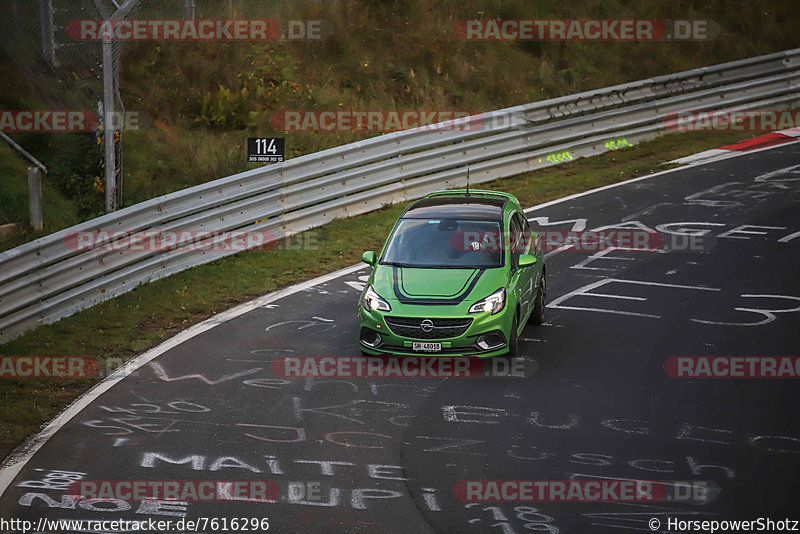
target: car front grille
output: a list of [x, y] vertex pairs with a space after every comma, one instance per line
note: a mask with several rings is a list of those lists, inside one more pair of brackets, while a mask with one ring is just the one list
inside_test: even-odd
[[[416, 339], [442, 339], [458, 337], [464, 334], [472, 323], [473, 319], [469, 318], [445, 319], [439, 318], [433, 319], [385, 316], [385, 321], [392, 332], [399, 336]], [[429, 321], [434, 325], [430, 332], [424, 331], [422, 327], [423, 321]]]

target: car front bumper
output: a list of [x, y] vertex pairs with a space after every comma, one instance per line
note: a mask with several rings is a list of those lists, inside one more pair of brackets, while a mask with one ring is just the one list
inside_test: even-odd
[[[508, 352], [508, 338], [513, 317], [507, 308], [493, 315], [487, 312], [459, 315], [450, 315], [454, 310], [450, 307], [426, 306], [405, 306], [392, 312], [385, 312], [364, 309], [363, 305], [359, 305], [359, 316], [360, 324], [359, 341], [363, 352], [372, 355], [458, 356], [468, 356], [485, 358], [502, 355]], [[434, 322], [441, 320], [453, 321], [457, 320], [470, 321], [469, 325], [462, 334], [452, 337], [430, 337], [435, 334], [419, 334], [423, 337], [399, 335], [388, 322], [396, 323], [396, 319], [422, 319], [429, 318]], [[442, 344], [442, 350], [435, 352], [413, 350], [413, 342], [434, 342]], [[381, 337], [376, 343], [375, 334]]]

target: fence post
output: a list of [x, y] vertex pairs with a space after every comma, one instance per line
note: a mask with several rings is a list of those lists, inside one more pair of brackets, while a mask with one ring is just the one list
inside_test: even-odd
[[41, 173], [39, 167], [31, 167], [27, 168], [30, 223], [35, 231], [41, 231], [43, 228], [43, 213], [42, 200]]
[[[114, 98], [115, 92], [118, 93], [119, 85], [118, 73], [114, 74], [114, 47], [113, 31], [109, 28], [104, 31], [102, 46], [103, 94], [103, 110], [102, 117], [104, 141], [105, 191], [106, 213], [116, 211], [121, 204], [121, 187], [122, 175], [117, 176], [117, 168], [114, 124], [116, 120]], [[97, 0], [95, 3], [99, 12], [105, 21], [124, 19], [137, 4], [138, 0], [125, 0], [121, 6], [114, 2], [117, 9], [113, 14], [109, 14], [101, 2]], [[119, 66], [119, 57], [115, 61]]]
[[56, 56], [56, 49], [54, 33], [53, 13], [52, 0], [40, 0], [40, 6], [42, 42], [42, 54], [46, 61], [52, 66], [56, 67], [60, 66]]
[[110, 35], [105, 35], [102, 44], [103, 60], [102, 64], [103, 76], [103, 115], [102, 119], [103, 125], [104, 142], [105, 190], [106, 212], [110, 213], [117, 209], [116, 159], [114, 139], [114, 128], [113, 121], [114, 113], [113, 50]]
[[191, 20], [195, 20], [195, 0], [185, 0], [185, 18]]

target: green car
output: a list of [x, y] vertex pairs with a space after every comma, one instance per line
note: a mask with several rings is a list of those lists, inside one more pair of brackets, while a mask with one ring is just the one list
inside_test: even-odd
[[519, 335], [526, 323], [541, 324], [544, 320], [546, 292], [544, 257], [538, 234], [533, 233], [518, 201], [512, 194], [485, 190], [452, 190], [433, 193], [410, 205], [397, 221], [379, 256], [373, 251], [364, 252], [361, 259], [372, 267], [372, 272], [359, 300], [360, 346], [364, 354], [478, 356], [516, 355]]

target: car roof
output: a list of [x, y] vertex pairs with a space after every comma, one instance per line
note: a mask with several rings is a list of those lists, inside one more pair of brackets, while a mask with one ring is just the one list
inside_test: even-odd
[[466, 196], [461, 195], [457, 196], [439, 196], [423, 198], [410, 205], [403, 214], [401, 218], [449, 218], [502, 221], [504, 208], [508, 199], [494, 197]]

